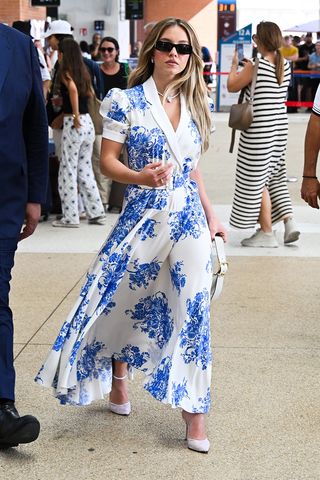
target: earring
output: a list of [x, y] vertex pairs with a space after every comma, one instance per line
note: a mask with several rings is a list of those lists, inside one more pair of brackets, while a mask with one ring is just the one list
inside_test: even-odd
[[152, 56], [151, 61], [151, 63], [154, 63], [154, 58]]

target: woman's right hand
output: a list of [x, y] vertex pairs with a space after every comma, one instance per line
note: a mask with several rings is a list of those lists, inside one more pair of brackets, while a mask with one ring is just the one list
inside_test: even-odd
[[237, 49], [235, 49], [233, 55], [231, 67], [235, 68], [236, 70], [238, 67], [238, 54]]
[[73, 120], [73, 125], [77, 130], [81, 128], [79, 127], [83, 126], [81, 125], [79, 116], [76, 116]]
[[138, 182], [137, 183], [141, 185], [145, 185], [151, 187], [160, 187], [166, 185], [169, 181], [171, 177], [173, 169], [173, 165], [169, 163], [165, 165], [162, 164], [162, 162], [151, 163], [146, 165], [141, 172], [139, 172]]

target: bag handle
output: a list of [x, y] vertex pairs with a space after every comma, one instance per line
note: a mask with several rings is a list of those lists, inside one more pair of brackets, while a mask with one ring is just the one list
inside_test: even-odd
[[[256, 57], [254, 66], [253, 77], [251, 83], [250, 92], [249, 103], [253, 103], [254, 96], [257, 78], [257, 75], [259, 63], [259, 59], [257, 58]], [[230, 146], [229, 149], [229, 153], [233, 153], [233, 150], [235, 141], [236, 129], [232, 129]], [[246, 88], [245, 86], [241, 91], [239, 95], [238, 102], [240, 105], [243, 101]]]
[[224, 277], [228, 270], [228, 265], [225, 253], [224, 243], [223, 239], [220, 235], [216, 235], [212, 243], [212, 248], [215, 248], [215, 252], [218, 263], [218, 271], [215, 273], [213, 273], [212, 285], [210, 295], [212, 300], [216, 300], [221, 293], [223, 287]]

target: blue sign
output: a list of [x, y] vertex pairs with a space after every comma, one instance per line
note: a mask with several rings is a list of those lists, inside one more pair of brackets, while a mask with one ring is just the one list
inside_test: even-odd
[[218, 0], [218, 5], [221, 4], [231, 5], [236, 4], [236, 0]]
[[252, 42], [252, 24], [250, 24], [245, 27], [241, 29], [226, 37], [221, 38], [220, 43], [221, 44], [240, 43], [246, 43], [251, 44]]
[[222, 72], [219, 76], [217, 86], [217, 94], [216, 99], [217, 111], [220, 111], [224, 109], [229, 109], [232, 104], [237, 102], [238, 94], [236, 93], [229, 93], [227, 90], [227, 72], [229, 72], [235, 47], [235, 44], [242, 44], [242, 48], [245, 58], [251, 58], [252, 50], [252, 24], [251, 24], [227, 36], [220, 39], [219, 46], [219, 66], [218, 70]]

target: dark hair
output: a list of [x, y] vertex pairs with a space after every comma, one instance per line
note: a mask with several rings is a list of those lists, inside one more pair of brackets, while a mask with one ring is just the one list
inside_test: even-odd
[[276, 77], [279, 85], [283, 82], [284, 76], [284, 60], [280, 49], [283, 43], [282, 38], [282, 34], [280, 29], [278, 25], [272, 22], [266, 21], [261, 21], [257, 26], [257, 38], [258, 44], [263, 46], [268, 52], [276, 52], [275, 66], [276, 68]]
[[73, 39], [73, 35], [69, 34], [55, 34], [51, 35], [54, 36], [57, 40], [60, 46], [60, 42], [61, 43], [66, 39]]
[[60, 41], [58, 50], [63, 54], [63, 57], [59, 67], [59, 72], [60, 78], [66, 78], [71, 77], [76, 85], [78, 91], [78, 95], [83, 96], [91, 96], [92, 84], [90, 75], [84, 63], [80, 48], [77, 42], [71, 38], [67, 38], [62, 43]]
[[210, 62], [212, 60], [209, 49], [207, 47], [203, 46], [201, 48], [202, 58], [204, 62]]
[[117, 61], [118, 63], [119, 57], [120, 49], [118, 41], [113, 37], [109, 36], [107, 36], [103, 38], [100, 43], [99, 48], [99, 50], [104, 42], [108, 42], [113, 43], [115, 47], [118, 52], [117, 57], [116, 55], [115, 61]]
[[79, 45], [82, 52], [86, 53], [90, 53], [89, 48], [89, 46], [87, 42], [83, 40], [81, 41], [80, 41]]
[[12, 28], [13, 28], [25, 34], [26, 35], [31, 36], [30, 32], [31, 30], [31, 22], [30, 20], [26, 21], [17, 20], [12, 23]]

